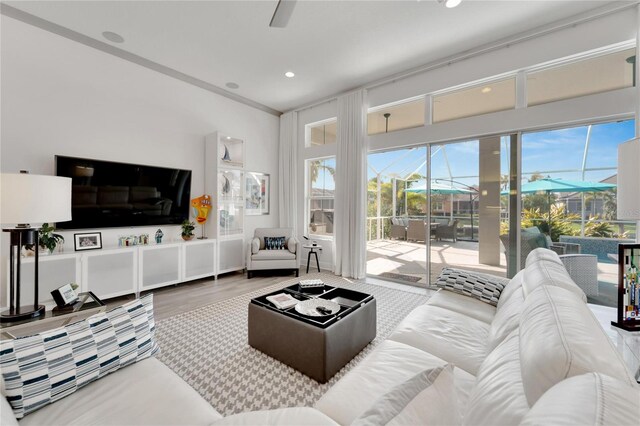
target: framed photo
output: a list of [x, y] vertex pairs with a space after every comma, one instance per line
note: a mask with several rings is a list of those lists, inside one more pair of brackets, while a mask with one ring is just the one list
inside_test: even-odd
[[270, 212], [270, 175], [256, 172], [246, 172], [245, 177], [245, 215], [268, 215]]
[[72, 304], [78, 300], [78, 296], [77, 295], [70, 284], [67, 284], [51, 292], [52, 295], [58, 307], [63, 307]]
[[102, 241], [101, 232], [93, 232], [91, 233], [78, 233], [74, 234], [74, 245], [75, 251], [91, 250], [96, 249], [102, 249]]

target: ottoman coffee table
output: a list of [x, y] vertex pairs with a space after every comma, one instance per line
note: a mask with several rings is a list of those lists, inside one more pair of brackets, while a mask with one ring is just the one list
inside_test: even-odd
[[[376, 299], [371, 295], [343, 288], [328, 286], [313, 288], [301, 288], [298, 283], [287, 288], [252, 299], [248, 309], [248, 337], [249, 345], [297, 370], [321, 383], [325, 383], [376, 337]], [[275, 294], [285, 293], [301, 301], [313, 298], [320, 298], [334, 301], [340, 305], [339, 311], [332, 315], [313, 317], [298, 313], [294, 307], [279, 309], [266, 298]]]

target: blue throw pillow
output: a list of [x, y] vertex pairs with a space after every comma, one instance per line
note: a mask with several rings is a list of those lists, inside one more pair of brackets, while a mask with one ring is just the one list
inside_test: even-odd
[[286, 237], [282, 236], [283, 237], [265, 237], [265, 249], [268, 250], [284, 250], [285, 248]]

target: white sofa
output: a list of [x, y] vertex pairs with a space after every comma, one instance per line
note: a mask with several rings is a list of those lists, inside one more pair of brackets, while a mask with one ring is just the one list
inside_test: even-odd
[[[245, 425], [268, 424], [291, 425], [349, 425], [384, 394], [422, 371], [449, 363], [454, 364], [454, 382], [462, 424], [471, 425], [597, 424], [602, 425], [636, 424], [640, 416], [640, 389], [621, 358], [589, 309], [583, 292], [571, 280], [557, 255], [549, 250], [537, 249], [528, 256], [526, 269], [507, 283], [496, 307], [467, 296], [442, 290], [408, 315], [390, 336], [331, 388], [313, 407], [300, 407], [243, 413], [223, 418], [190, 387], [154, 357], [125, 368], [83, 388], [73, 394], [22, 419], [19, 424], [138, 424]], [[1, 425], [16, 424], [6, 401], [2, 398]]]
[[[332, 424], [349, 425], [375, 403], [384, 394], [424, 370], [449, 363], [455, 364], [454, 379], [462, 425], [562, 424], [637, 425], [640, 418], [640, 389], [618, 353], [586, 304], [585, 294], [570, 278], [557, 254], [548, 249], [537, 249], [528, 256], [525, 269], [508, 282], [496, 307], [470, 297], [442, 290], [408, 315], [388, 338], [330, 389], [315, 405], [316, 412], [306, 410], [310, 424]], [[286, 409], [275, 412], [244, 413], [228, 417], [215, 424], [300, 424], [300, 409]]]
[[[294, 271], [296, 276], [299, 276], [301, 249], [299, 242], [293, 235], [293, 230], [290, 228], [256, 228], [254, 232], [254, 237], [249, 243], [247, 248], [246, 263], [247, 275], [250, 279], [255, 271], [264, 270], [290, 270]], [[265, 237], [285, 237], [285, 248], [282, 250], [269, 250], [265, 249]]]

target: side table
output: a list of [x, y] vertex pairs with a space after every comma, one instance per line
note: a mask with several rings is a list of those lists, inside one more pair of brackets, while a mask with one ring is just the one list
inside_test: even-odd
[[322, 246], [316, 245], [304, 245], [303, 248], [309, 250], [307, 261], [307, 266], [306, 270], [307, 274], [309, 271], [310, 259], [312, 254], [315, 256], [318, 272], [320, 272], [320, 269], [318, 255], [318, 251], [322, 252]]
[[8, 338], [12, 339], [17, 337], [16, 332], [30, 330], [26, 333], [18, 333], [25, 335], [33, 334], [45, 330], [52, 328], [67, 325], [77, 318], [77, 320], [97, 313], [106, 311], [106, 304], [101, 300], [92, 292], [83, 292], [78, 294], [79, 300], [72, 305], [64, 308], [60, 308], [56, 307], [51, 310], [46, 310], [44, 315], [20, 321], [0, 323], [0, 338], [4, 339]]

